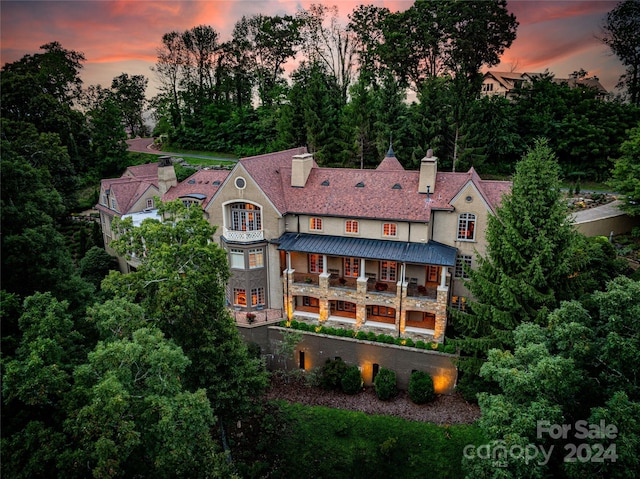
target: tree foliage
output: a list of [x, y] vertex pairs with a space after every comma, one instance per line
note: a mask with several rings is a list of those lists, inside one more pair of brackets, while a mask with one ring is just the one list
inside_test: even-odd
[[615, 161], [611, 179], [609, 184], [613, 189], [621, 194], [624, 202], [623, 208], [630, 214], [634, 216], [640, 215], [640, 127], [636, 127], [629, 131], [628, 140], [623, 143], [620, 149], [622, 154], [620, 158]]
[[619, 86], [626, 86], [631, 103], [640, 107], [640, 49], [637, 44], [640, 36], [640, 0], [624, 0], [617, 4], [615, 8], [608, 13], [603, 26], [604, 33], [602, 40], [622, 62], [627, 68], [626, 72], [620, 79]]
[[189, 388], [205, 388], [215, 414], [225, 421], [240, 417], [254, 407], [253, 399], [259, 395], [266, 385], [266, 376], [261, 362], [250, 357], [233, 321], [225, 306], [225, 288], [229, 273], [225, 251], [210, 240], [215, 230], [202, 215], [201, 209], [185, 207], [180, 201], [160, 205], [158, 210], [163, 220], [145, 220], [140, 227], [133, 227], [130, 220], [114, 221], [114, 226], [119, 232], [119, 239], [111, 243], [119, 254], [138, 258], [140, 263], [136, 271], [125, 275], [112, 272], [103, 283], [103, 288], [119, 297], [139, 300], [149, 316], [166, 335], [181, 347], [191, 362], [185, 373], [185, 383]]
[[517, 166], [511, 193], [504, 196], [494, 215], [489, 216], [486, 233], [487, 243], [487, 256], [477, 256], [477, 269], [469, 271], [468, 287], [474, 298], [468, 311], [454, 315], [456, 331], [461, 335], [457, 342], [468, 357], [462, 363], [463, 370], [472, 375], [478, 371], [483, 357], [491, 348], [510, 349], [514, 346], [512, 331], [523, 322], [544, 323], [549, 312], [557, 307], [561, 300], [570, 298], [576, 280], [572, 278], [575, 269], [574, 246], [578, 237], [571, 224], [566, 207], [560, 200], [559, 169], [554, 156], [546, 141], [540, 139]]
[[[548, 463], [538, 463], [541, 455], [528, 464], [508, 454], [499, 462], [477, 458], [466, 461], [469, 477], [494, 477], [501, 470], [504, 477], [566, 477], [571, 478], [622, 477], [637, 474], [640, 469], [636, 451], [640, 438], [637, 419], [640, 395], [638, 387], [638, 362], [640, 351], [640, 336], [637, 322], [640, 315], [636, 298], [640, 291], [640, 283], [624, 277], [619, 277], [607, 284], [607, 290], [594, 293], [585, 306], [577, 301], [565, 302], [550, 314], [545, 326], [528, 323], [521, 324], [514, 330], [514, 352], [495, 349], [490, 351], [487, 362], [482, 366], [481, 374], [492, 378], [498, 385], [498, 394], [481, 393], [479, 399], [482, 415], [479, 423], [493, 447], [505, 447], [534, 445], [553, 452]], [[564, 461], [570, 450], [564, 447], [569, 443], [591, 447], [597, 442], [616, 456], [604, 456], [604, 461]], [[586, 425], [611, 425], [616, 427], [616, 437], [579, 437], [575, 435], [578, 421]], [[539, 423], [550, 425], [570, 425], [566, 438], [554, 438], [539, 429]], [[593, 303], [595, 310], [588, 309]]]

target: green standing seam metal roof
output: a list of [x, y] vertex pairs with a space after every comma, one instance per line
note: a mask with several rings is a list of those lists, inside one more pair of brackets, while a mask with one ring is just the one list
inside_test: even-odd
[[285, 233], [278, 240], [274, 241], [278, 246], [278, 250], [337, 256], [341, 256], [383, 260], [419, 264], [427, 264], [443, 266], [455, 266], [457, 249], [437, 242], [431, 241], [427, 243], [412, 243], [406, 242], [321, 235], [290, 233]]

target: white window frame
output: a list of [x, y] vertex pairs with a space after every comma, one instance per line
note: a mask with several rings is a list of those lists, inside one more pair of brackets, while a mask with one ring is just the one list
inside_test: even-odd
[[344, 277], [353, 277], [357, 278], [359, 275], [360, 259], [353, 257], [344, 257]]
[[234, 288], [233, 291], [233, 302], [234, 306], [246, 307], [247, 305], [246, 290], [243, 288]]
[[318, 217], [312, 217], [310, 218], [309, 227], [310, 231], [322, 231], [323, 227], [323, 222], [322, 218]]
[[241, 249], [231, 248], [229, 252], [229, 260], [231, 269], [239, 269], [243, 270], [246, 268], [244, 250]]
[[457, 241], [475, 241], [475, 234], [477, 219], [475, 214], [471, 213], [463, 213], [458, 216]]
[[359, 234], [359, 222], [356, 220], [346, 220], [345, 223], [345, 233], [348, 234], [352, 234], [356, 235]]
[[472, 266], [472, 262], [473, 258], [471, 255], [458, 255], [456, 259], [455, 271], [454, 272], [454, 278], [469, 279], [469, 274], [465, 270], [464, 265], [466, 264], [470, 270]]
[[262, 231], [261, 214], [261, 209], [259, 206], [249, 203], [235, 203], [231, 205], [231, 231]]
[[256, 249], [251, 249], [248, 251], [249, 255], [249, 269], [256, 269], [264, 267], [264, 252], [263, 248], [258, 248]]
[[391, 261], [380, 261], [380, 281], [397, 281], [397, 262]]
[[397, 237], [397, 224], [395, 223], [384, 223], [382, 228], [382, 232], [384, 237]]
[[324, 272], [324, 256], [321, 254], [308, 254], [308, 269], [309, 273], [313, 273], [318, 274]]
[[251, 307], [261, 306], [265, 306], [265, 290], [263, 286], [258, 288], [251, 288]]
[[111, 209], [116, 210], [117, 210], [117, 207], [115, 198], [112, 198], [111, 201]]

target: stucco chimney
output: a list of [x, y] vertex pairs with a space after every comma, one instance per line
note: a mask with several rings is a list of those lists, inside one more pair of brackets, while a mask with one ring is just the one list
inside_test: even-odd
[[177, 179], [174, 167], [172, 162], [170, 156], [162, 156], [159, 158], [158, 171], [158, 183], [160, 199], [171, 187], [177, 186]]
[[313, 155], [309, 153], [304, 153], [306, 154], [294, 155], [292, 159], [291, 186], [294, 187], [304, 187], [311, 171], [313, 164]]
[[433, 152], [430, 148], [425, 156], [421, 161], [419, 181], [418, 192], [421, 193], [434, 193], [435, 189], [437, 169], [437, 158], [433, 156]]

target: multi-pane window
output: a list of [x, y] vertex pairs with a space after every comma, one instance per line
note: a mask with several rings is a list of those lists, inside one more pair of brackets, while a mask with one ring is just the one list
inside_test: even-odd
[[385, 281], [396, 281], [397, 275], [397, 263], [390, 261], [380, 261], [380, 280]]
[[458, 222], [458, 227], [457, 240], [468, 240], [470, 241], [475, 239], [475, 231], [476, 215], [469, 213], [464, 213], [459, 215]]
[[439, 267], [434, 265], [429, 265], [426, 267], [427, 281], [430, 282], [437, 282], [438, 280]]
[[153, 208], [154, 206], [154, 200], [152, 199], [147, 199], [146, 202], [146, 207], [149, 208]]
[[458, 255], [457, 260], [456, 258], [455, 274], [454, 274], [456, 278], [461, 278], [466, 279], [470, 278], [466, 270], [465, 272], [465, 266], [470, 269], [472, 266], [472, 255]]
[[317, 217], [314, 217], [310, 218], [310, 230], [321, 231], [323, 226], [322, 223], [322, 218]]
[[344, 260], [344, 276], [349, 277], [359, 277], [359, 269], [360, 259], [351, 257], [345, 257]]
[[395, 309], [382, 306], [367, 306], [367, 316], [380, 316], [385, 317], [394, 318], [396, 314], [396, 310]]
[[230, 267], [234, 269], [245, 269], [244, 251], [240, 249], [230, 249]]
[[246, 298], [246, 289], [234, 288], [233, 293], [233, 302], [234, 306], [245, 306], [247, 305]]
[[253, 249], [249, 250], [249, 268], [252, 269], [260, 268], [264, 267], [264, 259], [263, 248]]
[[345, 223], [345, 233], [356, 234], [360, 233], [359, 232], [359, 225], [358, 221], [352, 220], [347, 220]]
[[322, 273], [324, 269], [323, 260], [323, 255], [317, 254], [309, 254], [309, 273]]
[[260, 287], [261, 288], [255, 288], [251, 289], [251, 306], [264, 306], [265, 304], [265, 292], [264, 288]]
[[397, 236], [397, 225], [394, 223], [384, 223], [383, 226], [383, 236], [393, 237]]
[[451, 305], [452, 308], [457, 310], [464, 311], [466, 310], [466, 297], [460, 296], [452, 296], [452, 300]]
[[485, 92], [489, 92], [493, 91], [493, 83], [487, 83], [482, 85], [482, 91]]
[[116, 201], [115, 199], [111, 199], [111, 209], [116, 210]]
[[103, 206], [108, 206], [108, 201], [107, 196], [106, 194], [102, 196], [102, 202], [101, 204], [105, 205]]
[[311, 297], [307, 296], [303, 296], [302, 300], [303, 306], [312, 307], [319, 307], [319, 300], [316, 298]]
[[232, 216], [231, 220], [232, 226], [232, 230], [237, 231], [258, 231], [262, 229], [260, 208], [258, 206], [248, 203], [236, 203], [231, 206], [231, 212]]

